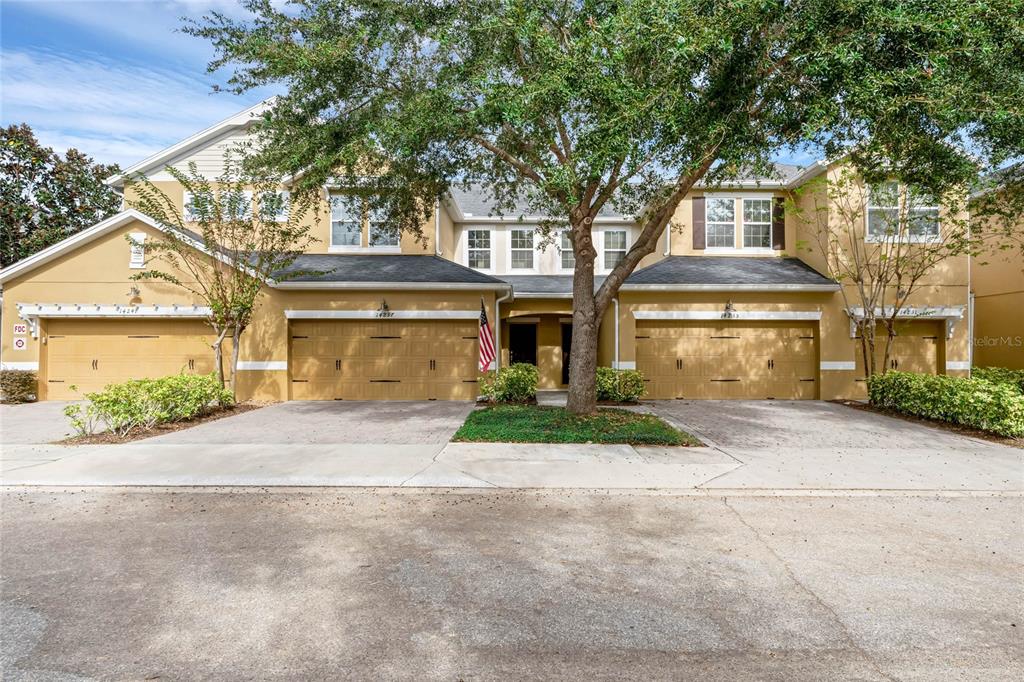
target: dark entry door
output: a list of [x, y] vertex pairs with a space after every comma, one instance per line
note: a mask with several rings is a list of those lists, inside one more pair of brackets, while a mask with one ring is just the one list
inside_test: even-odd
[[562, 366], [562, 384], [567, 386], [569, 382], [570, 360], [572, 337], [572, 324], [568, 323], [562, 323], [561, 328], [562, 332], [561, 336]]
[[509, 344], [510, 364], [523, 363], [537, 365], [537, 324], [509, 324]]

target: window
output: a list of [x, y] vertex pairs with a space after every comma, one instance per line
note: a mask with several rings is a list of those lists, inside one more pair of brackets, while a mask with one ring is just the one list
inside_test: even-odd
[[131, 244], [130, 249], [130, 258], [129, 267], [135, 269], [140, 269], [145, 267], [145, 254], [144, 243], [147, 235], [144, 233], [130, 233]]
[[903, 239], [916, 240], [935, 239], [939, 234], [939, 210], [933, 199], [895, 182], [888, 182], [873, 186], [869, 190], [867, 206], [867, 226], [866, 235], [869, 240], [898, 236]]
[[259, 209], [263, 220], [268, 221], [287, 222], [290, 205], [290, 196], [289, 192], [284, 191], [282, 192], [265, 192], [261, 195]]
[[627, 234], [625, 230], [606, 230], [604, 233], [604, 267], [609, 270], [615, 267], [624, 257], [626, 253], [627, 241]]
[[201, 213], [203, 208], [194, 196], [189, 192], [183, 192], [183, 217], [186, 222], [199, 222], [201, 219]]
[[706, 216], [706, 248], [735, 248], [735, 200], [731, 198], [707, 198], [705, 206]]
[[574, 249], [568, 230], [561, 232], [560, 241], [560, 264], [562, 269], [571, 270], [575, 268], [575, 260]]
[[396, 225], [389, 224], [386, 220], [386, 216], [384, 212], [379, 210], [374, 210], [370, 212], [369, 221], [369, 235], [368, 244], [372, 247], [398, 247], [400, 238], [399, 231]]
[[331, 247], [360, 247], [362, 243], [362, 217], [361, 212], [357, 212], [350, 202], [336, 196], [331, 196]]
[[491, 232], [488, 230], [469, 230], [467, 236], [467, 258], [469, 267], [486, 270], [491, 269]]
[[510, 232], [510, 269], [533, 269], [534, 265], [534, 229], [512, 229]]
[[772, 209], [772, 199], [743, 199], [743, 248], [771, 248]]
[[247, 220], [251, 217], [252, 213], [253, 192], [246, 190], [241, 192], [235, 191], [226, 191], [220, 194], [219, 199], [221, 204], [222, 218], [226, 220]]

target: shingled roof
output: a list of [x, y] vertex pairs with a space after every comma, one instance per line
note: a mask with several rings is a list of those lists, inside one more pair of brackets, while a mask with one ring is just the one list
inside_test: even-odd
[[458, 284], [503, 285], [501, 280], [434, 255], [414, 255], [388, 254], [372, 255], [350, 254], [302, 254], [291, 266], [273, 275], [278, 280], [286, 273], [301, 273], [287, 278], [286, 282], [327, 283]]
[[804, 286], [838, 288], [837, 284], [797, 258], [742, 257], [724, 256], [672, 256], [633, 273], [626, 281], [625, 286], [630, 287], [638, 285], [643, 288], [661, 285], [689, 285], [734, 286], [748, 288], [776, 286]]

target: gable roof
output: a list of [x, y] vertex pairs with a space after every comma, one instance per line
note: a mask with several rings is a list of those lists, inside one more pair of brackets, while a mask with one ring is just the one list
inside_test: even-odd
[[271, 97], [223, 120], [147, 158], [117, 174], [104, 179], [104, 184], [113, 187], [122, 187], [129, 176], [146, 173], [163, 168], [172, 159], [204, 146], [232, 130], [247, 127], [274, 103], [275, 98]]
[[138, 221], [156, 229], [163, 231], [162, 227], [155, 220], [135, 209], [127, 209], [36, 253], [6, 267], [0, 271], [0, 284], [51, 261], [63, 254], [78, 248], [114, 230], [132, 222]]

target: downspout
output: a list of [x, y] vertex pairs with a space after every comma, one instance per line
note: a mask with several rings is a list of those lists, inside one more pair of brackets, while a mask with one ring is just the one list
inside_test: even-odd
[[971, 231], [971, 219], [969, 214], [967, 226], [969, 250], [967, 256], [968, 260], [967, 267], [968, 300], [967, 304], [969, 344], [968, 353], [968, 378], [972, 377], [973, 369], [973, 361], [975, 337], [974, 320], [974, 312], [975, 296], [973, 291], [972, 274], [972, 267], [971, 240], [972, 236]]
[[434, 221], [435, 233], [434, 237], [435, 241], [435, 254], [438, 256], [442, 256], [442, 249], [440, 243], [440, 200], [435, 200], [435, 210]]
[[620, 369], [619, 355], [620, 351], [619, 328], [620, 324], [619, 319], [619, 301], [618, 297], [613, 298], [614, 310], [614, 349], [613, 366], [616, 370]]
[[502, 302], [507, 301], [512, 298], [513, 294], [512, 288], [510, 285], [507, 293], [503, 296], [495, 300], [495, 320], [494, 324], [495, 344], [495, 371], [501, 368], [501, 344], [500, 340], [501, 336], [501, 329], [500, 306]]
[[663, 255], [667, 257], [671, 255], [671, 232], [672, 230], [671, 221], [665, 226], [666, 244], [665, 250]]

